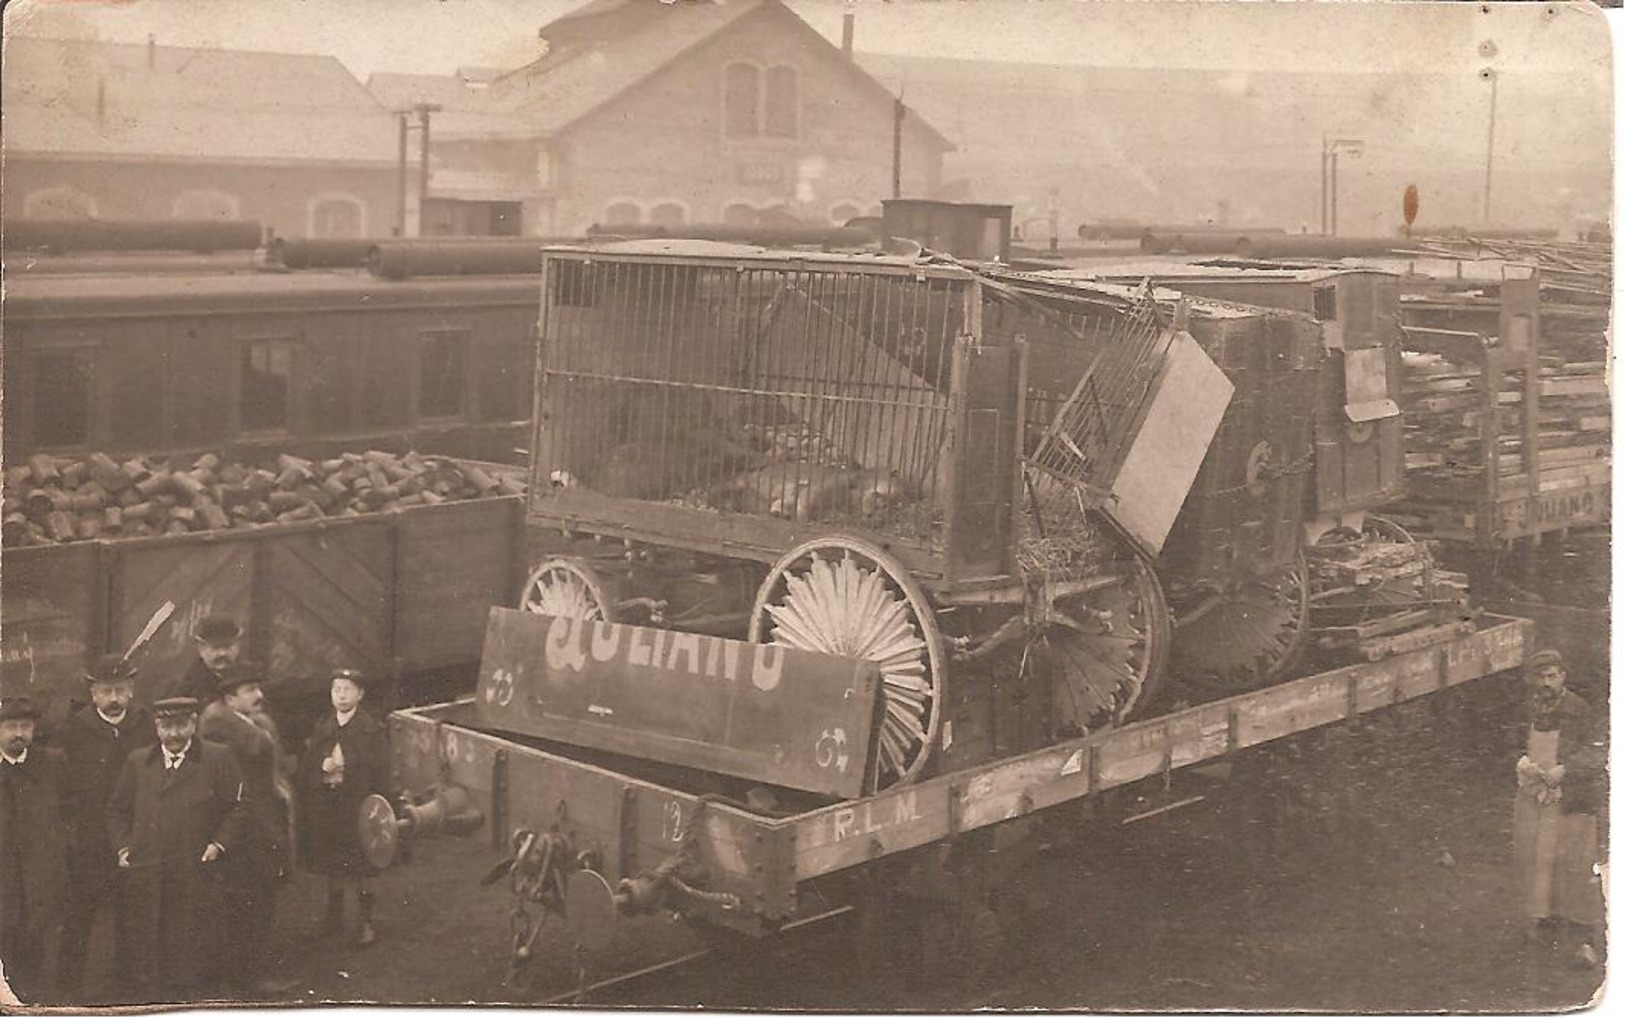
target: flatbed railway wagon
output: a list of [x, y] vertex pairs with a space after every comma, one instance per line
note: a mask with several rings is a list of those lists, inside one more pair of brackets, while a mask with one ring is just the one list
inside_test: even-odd
[[684, 960], [685, 951], [649, 963], [649, 942], [631, 926], [634, 916], [663, 912], [699, 931], [716, 951], [746, 951], [751, 941], [850, 913], [859, 972], [886, 982], [985, 964], [998, 937], [998, 884], [1039, 841], [1086, 837], [1091, 816], [1124, 824], [1195, 804], [1213, 789], [1198, 773], [1286, 738], [1338, 726], [1517, 668], [1525, 656], [1528, 622], [1486, 614], [1445, 642], [1368, 662], [1300, 676], [1268, 688], [1145, 718], [1140, 721], [875, 790], [871, 783], [882, 755], [878, 666], [872, 662], [617, 624], [495, 609], [490, 623], [479, 688], [472, 699], [394, 712], [389, 718], [396, 797], [369, 799], [358, 822], [373, 863], [385, 867], [413, 840], [444, 831], [489, 837], [493, 862], [481, 882], [508, 901], [509, 922], [490, 929], [490, 951], [508, 950], [507, 994], [562, 999]]

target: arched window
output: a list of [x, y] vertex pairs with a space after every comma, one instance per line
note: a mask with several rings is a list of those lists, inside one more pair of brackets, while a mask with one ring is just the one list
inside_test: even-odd
[[725, 207], [723, 214], [723, 221], [725, 225], [734, 226], [755, 226], [758, 222], [758, 215], [755, 209], [750, 205], [741, 203], [733, 203]]
[[97, 218], [97, 203], [95, 198], [70, 186], [63, 185], [28, 193], [24, 200], [24, 214], [26, 218], [87, 220]]
[[768, 137], [783, 138], [795, 138], [799, 133], [798, 73], [792, 66], [780, 65], [768, 69], [765, 76], [765, 100], [763, 106], [763, 134]]
[[746, 63], [733, 63], [726, 66], [724, 73], [724, 135], [730, 138], [752, 138], [760, 134], [760, 71], [756, 66]]
[[757, 220], [760, 225], [767, 226], [793, 226], [798, 224], [798, 219], [787, 205], [778, 204], [761, 210], [757, 215]]
[[649, 220], [652, 225], [669, 228], [684, 226], [687, 220], [687, 210], [682, 204], [675, 202], [663, 202], [654, 206], [650, 211]]
[[634, 202], [626, 201], [611, 203], [607, 208], [605, 215], [605, 225], [613, 227], [637, 225], [642, 222], [642, 211], [639, 205]]
[[832, 206], [830, 210], [830, 219], [836, 226], [843, 226], [852, 219], [857, 218], [861, 215], [861, 210], [857, 204], [850, 202], [844, 202]]
[[240, 204], [236, 196], [215, 190], [199, 189], [182, 192], [172, 200], [171, 218], [182, 220], [236, 220], [240, 218], [239, 212]]
[[307, 235], [313, 238], [358, 239], [366, 236], [366, 204], [359, 198], [349, 193], [327, 193], [314, 196], [307, 204]]

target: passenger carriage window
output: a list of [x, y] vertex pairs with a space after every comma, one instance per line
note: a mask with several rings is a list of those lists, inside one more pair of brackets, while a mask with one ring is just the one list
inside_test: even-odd
[[1336, 286], [1316, 286], [1313, 290], [1314, 316], [1317, 320], [1323, 322], [1334, 322], [1338, 320], [1338, 307]]
[[293, 344], [290, 340], [253, 340], [242, 347], [240, 377], [240, 404], [241, 426], [244, 431], [280, 430], [288, 428], [292, 374]]
[[477, 347], [478, 418], [483, 421], [506, 421], [521, 420], [529, 415], [530, 406], [520, 406], [520, 376], [529, 374], [534, 364], [533, 349], [504, 335], [481, 337]]
[[419, 344], [419, 390], [418, 409], [420, 417], [457, 417], [464, 415], [468, 373], [467, 366], [467, 335], [461, 332], [447, 333], [420, 333]]
[[93, 400], [94, 372], [94, 351], [87, 349], [40, 352], [34, 356], [33, 438], [42, 447], [84, 445], [90, 440], [90, 417]]

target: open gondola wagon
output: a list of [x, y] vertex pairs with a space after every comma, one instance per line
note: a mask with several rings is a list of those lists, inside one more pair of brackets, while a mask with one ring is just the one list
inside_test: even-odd
[[[1130, 301], [1075, 325], [1027, 296], [962, 266], [875, 255], [794, 255], [709, 243], [636, 242], [591, 250], [558, 248], [545, 252], [530, 522], [547, 554], [528, 579], [521, 604], [531, 611], [731, 636], [878, 662], [883, 677], [874, 789], [981, 762], [1124, 720], [1154, 695], [1169, 655], [1170, 617], [1152, 562], [1169, 533], [1233, 390], [1215, 363], [1149, 300]], [[1071, 364], [1069, 389], [1043, 408], [1027, 405], [1034, 364]]]

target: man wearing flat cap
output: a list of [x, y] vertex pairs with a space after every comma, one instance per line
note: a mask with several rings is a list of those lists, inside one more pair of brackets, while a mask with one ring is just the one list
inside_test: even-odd
[[206, 741], [197, 735], [198, 701], [181, 697], [160, 699], [153, 706], [158, 745], [132, 752], [125, 761], [106, 814], [109, 842], [129, 880], [128, 897], [136, 957], [130, 969], [156, 997], [144, 998], [149, 1002], [188, 1001], [210, 990], [218, 978], [224, 905], [224, 875], [220, 860], [240, 844], [244, 825], [243, 776], [230, 749]]
[[222, 615], [209, 615], [200, 620], [192, 634], [198, 654], [181, 678], [172, 685], [167, 695], [195, 699], [201, 704], [207, 704], [216, 697], [218, 685], [224, 668], [241, 657], [243, 631], [235, 619]]
[[218, 697], [202, 713], [198, 728], [201, 737], [231, 749], [244, 776], [244, 828], [242, 840], [224, 860], [228, 914], [226, 974], [235, 988], [252, 992], [279, 992], [287, 987], [263, 976], [273, 926], [279, 882], [288, 872], [290, 858], [291, 762], [283, 755], [278, 728], [267, 710], [262, 689], [262, 673], [257, 663], [241, 661], [226, 665], [221, 672]]
[[51, 990], [44, 970], [46, 946], [60, 919], [66, 871], [63, 859], [63, 817], [66, 794], [64, 763], [58, 751], [33, 745], [36, 727], [42, 718], [38, 706], [25, 696], [0, 699], [0, 954], [11, 989], [23, 1003], [39, 1003]]
[[53, 742], [66, 756], [68, 794], [67, 863], [70, 876], [60, 955], [61, 987], [66, 999], [77, 1003], [84, 976], [88, 947], [98, 915], [107, 910], [112, 912], [114, 931], [113, 972], [126, 972], [131, 945], [123, 894], [124, 880], [107, 837], [105, 818], [107, 805], [124, 763], [132, 751], [152, 746], [156, 739], [150, 712], [132, 703], [139, 671], [116, 654], [102, 655], [84, 675], [91, 701], [70, 716], [53, 734]]
[[1599, 859], [1598, 814], [1606, 803], [1606, 753], [1593, 712], [1585, 700], [1566, 688], [1567, 672], [1559, 652], [1545, 648], [1528, 657], [1524, 672], [1532, 688], [1527, 752], [1517, 762], [1518, 791], [1514, 811], [1514, 855], [1523, 884], [1525, 913], [1560, 946], [1566, 939], [1575, 959], [1585, 966], [1596, 966], [1603, 918], [1601, 887], [1593, 868]]

